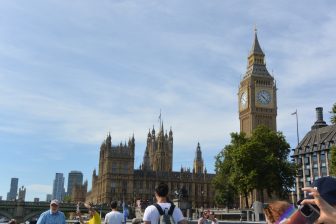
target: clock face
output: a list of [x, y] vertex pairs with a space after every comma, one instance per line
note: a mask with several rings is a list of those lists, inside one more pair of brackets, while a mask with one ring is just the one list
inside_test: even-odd
[[259, 91], [257, 95], [257, 99], [261, 104], [266, 105], [270, 103], [271, 101], [271, 94], [266, 90], [263, 90]]
[[247, 93], [245, 90], [244, 92], [242, 92], [240, 99], [240, 104], [242, 109], [245, 109], [246, 108], [248, 104]]

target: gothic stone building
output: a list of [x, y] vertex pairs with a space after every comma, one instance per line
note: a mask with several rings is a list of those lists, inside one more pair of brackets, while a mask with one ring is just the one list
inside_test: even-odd
[[266, 67], [265, 56], [259, 44], [256, 30], [255, 32], [254, 41], [250, 52], [248, 58], [247, 70], [242, 80], [241, 80], [238, 93], [239, 109], [240, 131], [246, 133], [248, 137], [258, 125], [264, 125], [272, 130], [276, 131], [277, 102], [276, 97], [276, 84], [273, 76], [270, 75]]
[[108, 203], [112, 200], [124, 201], [132, 204], [139, 199], [147, 201], [150, 203], [154, 201], [154, 190], [156, 185], [162, 181], [167, 183], [170, 190], [169, 196], [172, 200], [176, 196], [175, 193], [183, 187], [187, 191], [188, 199], [192, 204], [192, 208], [209, 207], [214, 207], [214, 189], [210, 183], [215, 174], [208, 174], [203, 161], [200, 144], [197, 145], [194, 160], [193, 169], [181, 168], [181, 171], [172, 171], [173, 163], [173, 134], [172, 130], [164, 132], [163, 124], [162, 123], [160, 129], [157, 134], [154, 128], [148, 132], [147, 143], [142, 163], [139, 169], [134, 169], [134, 161], [135, 141], [134, 136], [130, 138], [126, 146], [126, 143], [113, 146], [110, 133], [100, 147], [99, 166], [98, 173], [94, 169], [92, 179], [92, 189], [87, 195], [86, 201], [90, 201], [96, 203]]
[[[240, 132], [244, 132], [249, 138], [254, 130], [260, 125], [264, 125], [275, 132], [277, 129], [276, 121], [277, 111], [277, 102], [276, 83], [274, 77], [268, 72], [265, 61], [265, 55], [260, 46], [257, 35], [256, 29], [255, 31], [253, 43], [247, 59], [247, 69], [243, 78], [240, 82], [238, 93], [238, 100], [239, 104], [238, 106], [240, 125]], [[255, 189], [249, 196], [249, 204], [252, 204], [256, 200], [260, 201], [260, 197]], [[244, 198], [241, 195], [240, 200], [240, 207], [246, 207]], [[265, 191], [264, 196], [265, 203], [266, 202], [274, 199], [268, 197]]]

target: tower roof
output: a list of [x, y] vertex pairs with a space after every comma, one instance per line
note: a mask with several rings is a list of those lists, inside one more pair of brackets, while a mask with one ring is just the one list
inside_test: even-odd
[[271, 77], [266, 67], [266, 64], [264, 58], [265, 56], [260, 46], [257, 35], [257, 31], [255, 28], [254, 35], [254, 40], [248, 57], [248, 61], [247, 70], [244, 76], [244, 78], [248, 77], [252, 75], [257, 76], [266, 76]]
[[260, 54], [264, 56], [264, 54], [260, 46], [257, 35], [257, 29], [255, 29], [255, 32], [253, 44], [250, 52], [250, 55], [255, 54]]

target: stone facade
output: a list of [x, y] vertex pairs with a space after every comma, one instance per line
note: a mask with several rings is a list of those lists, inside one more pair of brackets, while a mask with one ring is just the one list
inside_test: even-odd
[[298, 175], [296, 178], [296, 192], [297, 200], [303, 199], [304, 195], [301, 188], [310, 186], [313, 181], [321, 177], [328, 176], [330, 175], [329, 171], [331, 154], [330, 150], [332, 146], [335, 146], [336, 142], [336, 124], [328, 125], [323, 119], [323, 108], [317, 106], [316, 111], [316, 117], [317, 119], [311, 128], [311, 129], [300, 142], [294, 150], [293, 158], [298, 167]]
[[214, 174], [208, 174], [203, 162], [202, 154], [199, 142], [196, 149], [193, 169], [185, 168], [181, 168], [180, 171], [172, 171], [173, 163], [173, 134], [172, 130], [164, 132], [163, 124], [161, 123], [158, 133], [156, 133], [154, 128], [148, 132], [147, 142], [142, 163], [138, 169], [134, 169], [134, 161], [135, 141], [134, 136], [130, 138], [127, 145], [121, 143], [116, 146], [112, 146], [110, 133], [100, 147], [99, 168], [98, 173], [94, 169], [92, 179], [92, 190], [87, 194], [86, 201], [97, 203], [108, 203], [112, 200], [124, 201], [131, 205], [140, 199], [149, 203], [152, 203], [154, 199], [154, 190], [156, 185], [160, 182], [166, 182], [170, 190], [169, 196], [172, 200], [176, 196], [180, 189], [184, 187], [187, 191], [188, 199], [194, 208], [207, 207], [214, 207], [214, 189], [211, 184]]
[[276, 131], [277, 102], [276, 95], [276, 86], [274, 78], [269, 73], [266, 67], [265, 56], [259, 44], [256, 31], [255, 34], [253, 45], [248, 57], [248, 61], [247, 70], [243, 78], [240, 83], [238, 94], [240, 127], [240, 131], [246, 133], [248, 137], [258, 125], [264, 125], [268, 127], [272, 130]]
[[75, 184], [72, 188], [71, 197], [71, 201], [74, 202], [82, 202], [86, 200], [86, 196], [87, 192], [88, 182], [86, 181], [85, 180], [83, 184]]

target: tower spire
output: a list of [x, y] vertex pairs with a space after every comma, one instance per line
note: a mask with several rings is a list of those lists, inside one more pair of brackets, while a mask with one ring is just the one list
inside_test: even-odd
[[252, 47], [250, 52], [250, 56], [254, 54], [258, 54], [264, 56], [264, 54], [260, 46], [257, 35], [257, 29], [255, 25], [254, 32], [254, 39]]

